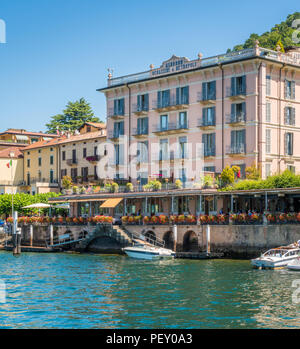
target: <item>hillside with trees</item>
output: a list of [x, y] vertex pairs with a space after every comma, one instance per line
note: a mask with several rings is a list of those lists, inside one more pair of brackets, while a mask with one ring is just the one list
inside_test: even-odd
[[[246, 41], [242, 44], [234, 46], [233, 51], [237, 51], [240, 50], [254, 47], [256, 39], [259, 41], [259, 46], [265, 48], [276, 50], [278, 44], [283, 52], [287, 48], [293, 46], [300, 46], [300, 37], [299, 33], [297, 37], [298, 38], [298, 43], [294, 42], [292, 36], [297, 29], [292, 27], [294, 20], [298, 19], [300, 20], [300, 12], [294, 12], [296, 13], [287, 16], [287, 19], [279, 24], [275, 24], [275, 26], [271, 28], [271, 30], [260, 35], [252, 33]], [[299, 20], [298, 28], [298, 32], [300, 27], [300, 21]], [[228, 48], [228, 52], [232, 51]]]

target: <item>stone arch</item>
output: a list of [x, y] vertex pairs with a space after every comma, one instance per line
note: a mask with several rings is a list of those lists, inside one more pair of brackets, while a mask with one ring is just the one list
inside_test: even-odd
[[168, 231], [164, 233], [163, 238], [163, 239], [165, 243], [165, 248], [167, 248], [173, 250], [174, 250], [174, 235], [172, 231]]
[[198, 238], [197, 234], [193, 231], [187, 231], [184, 236], [183, 239], [183, 251], [186, 252], [194, 252], [199, 251]]
[[145, 235], [146, 241], [151, 242], [151, 240], [157, 241], [156, 240], [156, 235], [154, 231], [150, 230], [149, 230], [143, 235]]

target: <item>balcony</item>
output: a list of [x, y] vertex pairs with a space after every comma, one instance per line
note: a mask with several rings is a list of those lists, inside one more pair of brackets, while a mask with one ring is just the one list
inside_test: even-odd
[[35, 185], [37, 187], [58, 187], [58, 180], [55, 179], [51, 180], [48, 178], [30, 178], [30, 185]]
[[202, 128], [203, 129], [211, 129], [215, 128], [216, 124], [215, 119], [210, 119], [204, 118], [206, 119], [201, 118], [199, 119], [198, 120], [198, 127]]
[[120, 109], [121, 110], [115, 110], [115, 108], [110, 108], [108, 111], [107, 117], [113, 119], [117, 120], [119, 119], [123, 119], [125, 115], [125, 114], [124, 110]]
[[198, 91], [197, 97], [197, 101], [204, 105], [214, 105], [216, 102], [216, 97], [215, 92], [208, 93], [208, 95], [207, 96], [203, 96], [203, 94], [199, 92]]
[[100, 155], [92, 155], [94, 156], [90, 156], [86, 157], [86, 160], [93, 163], [93, 162], [97, 162], [100, 161]]
[[114, 142], [119, 141], [119, 139], [124, 137], [124, 135], [114, 131], [109, 131], [108, 134], [108, 139]]
[[136, 128], [132, 130], [134, 131], [133, 132], [132, 135], [137, 138], [141, 138], [147, 136], [148, 136], [149, 132], [148, 133], [148, 129], [143, 129]]
[[227, 114], [226, 117], [226, 124], [230, 124], [232, 126], [238, 126], [245, 125], [246, 119], [246, 114], [242, 112], [241, 113]]
[[154, 109], [158, 112], [163, 112], [167, 111], [178, 110], [187, 109], [189, 105], [189, 98], [185, 97], [186, 98], [176, 98], [176, 95], [171, 95], [169, 99], [161, 100], [155, 100], [153, 104], [153, 109]]
[[229, 98], [234, 101], [239, 100], [245, 100], [247, 95], [246, 89], [241, 88], [243, 87], [238, 87], [234, 89], [230, 88], [232, 87], [227, 87], [226, 90], [226, 97]]
[[134, 104], [133, 107], [133, 113], [139, 116], [147, 115], [149, 111], [149, 106], [147, 105], [142, 105]]
[[155, 133], [159, 135], [170, 134], [174, 134], [180, 132], [184, 132], [188, 130], [188, 122], [187, 122], [183, 124], [174, 123], [170, 123], [165, 127], [164, 127], [161, 125], [157, 126], [156, 129], [153, 130], [153, 133]]
[[67, 159], [66, 162], [68, 166], [72, 166], [77, 164], [78, 162], [78, 160], [74, 158], [70, 159]]
[[204, 147], [204, 154], [203, 152], [204, 157], [214, 157], [216, 154], [215, 147], [208, 148]]
[[244, 144], [237, 144], [239, 145], [228, 146], [226, 149], [226, 154], [231, 155], [229, 156], [240, 155], [244, 155], [246, 152], [246, 145]]

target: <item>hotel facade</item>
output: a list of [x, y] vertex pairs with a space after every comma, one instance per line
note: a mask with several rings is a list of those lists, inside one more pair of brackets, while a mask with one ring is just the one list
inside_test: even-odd
[[285, 53], [260, 48], [257, 41], [254, 48], [203, 59], [200, 53], [197, 59], [191, 61], [184, 57], [173, 56], [156, 69], [151, 65], [149, 71], [116, 78], [109, 74], [107, 87], [97, 90], [105, 94], [107, 103], [107, 138], [113, 153], [109, 155], [112, 172], [110, 176], [117, 179], [122, 178], [146, 184], [149, 178], [159, 175], [172, 181], [179, 179], [185, 183], [192, 183], [205, 171], [220, 173], [225, 166], [238, 165], [241, 169], [241, 176], [245, 177], [245, 168], [254, 165], [260, 170], [262, 178], [288, 169], [294, 172], [300, 172], [300, 49], [292, 48]]

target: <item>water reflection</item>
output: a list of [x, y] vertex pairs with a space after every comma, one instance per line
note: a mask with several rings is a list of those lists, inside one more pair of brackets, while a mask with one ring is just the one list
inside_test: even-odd
[[300, 277], [300, 273], [287, 271], [260, 271], [251, 269], [249, 261], [216, 260], [212, 261], [174, 260], [158, 261], [137, 261], [124, 256], [77, 255], [65, 254], [23, 254], [16, 260], [10, 253], [0, 252], [2, 274], [0, 278], [5, 280], [7, 287], [7, 304], [0, 304], [0, 328], [7, 328], [277, 328], [300, 327], [299, 315], [300, 305], [292, 303], [292, 281]]

